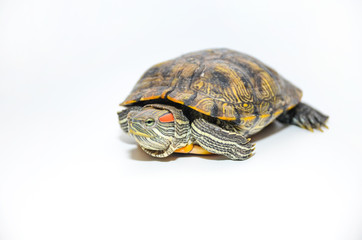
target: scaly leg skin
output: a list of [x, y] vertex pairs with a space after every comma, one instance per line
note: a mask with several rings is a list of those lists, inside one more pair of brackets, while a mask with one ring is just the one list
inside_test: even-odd
[[328, 128], [326, 124], [327, 121], [329, 117], [321, 113], [310, 106], [304, 103], [300, 103], [290, 110], [284, 113], [276, 119], [279, 121], [283, 123], [292, 124], [308, 130], [313, 132], [313, 129], [317, 129], [323, 132], [322, 127]]
[[218, 126], [208, 122], [204, 119], [200, 118], [193, 121], [191, 125], [191, 132], [192, 136], [199, 145], [203, 148], [211, 153], [223, 155], [233, 160], [245, 160], [249, 158], [253, 155], [254, 145], [250, 143], [250, 138], [248, 139], [238, 133], [225, 130]]
[[139, 111], [143, 108], [139, 106], [135, 106], [133, 107], [129, 107], [123, 111], [117, 112], [119, 119], [119, 123], [121, 128], [124, 132], [128, 133], [128, 114], [133, 111]]

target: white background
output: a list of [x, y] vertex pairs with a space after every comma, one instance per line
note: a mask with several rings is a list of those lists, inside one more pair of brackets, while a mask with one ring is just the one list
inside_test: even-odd
[[[37, 239], [295, 239], [362, 240], [362, 132], [361, 122], [362, 4], [360, 0], [292, 1], [156, 1], [78, 0], [50, 1], [0, 0], [0, 240]], [[143, 72], [152, 65], [188, 52], [213, 47], [226, 47], [253, 55], [271, 66], [304, 91], [304, 101], [330, 115], [329, 131], [312, 133], [293, 126], [272, 125], [256, 137], [256, 156], [243, 162], [225, 160], [221, 157], [205, 157], [178, 155], [162, 160], [152, 159], [137, 148], [132, 139], [122, 133], [119, 127], [116, 112], [121, 109], [118, 105], [127, 95]]]

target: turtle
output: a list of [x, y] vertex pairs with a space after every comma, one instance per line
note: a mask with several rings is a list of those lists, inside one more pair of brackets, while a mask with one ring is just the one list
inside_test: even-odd
[[301, 102], [302, 91], [287, 80], [273, 69], [254, 57], [237, 51], [222, 48], [204, 50], [188, 53], [167, 61], [156, 64], [147, 70], [138, 81], [129, 95], [120, 105], [127, 108], [118, 113], [120, 126], [123, 131], [132, 135], [143, 150], [151, 156], [161, 158], [166, 157], [173, 153], [214, 154], [223, 155], [232, 160], [245, 160], [254, 155], [255, 144], [251, 143], [251, 136], [264, 128], [275, 120], [287, 124], [295, 125], [308, 130], [327, 128], [326, 122], [328, 117], [305, 103]]

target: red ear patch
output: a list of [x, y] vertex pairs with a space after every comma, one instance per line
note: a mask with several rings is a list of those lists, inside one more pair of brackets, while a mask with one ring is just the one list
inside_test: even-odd
[[172, 113], [168, 113], [164, 115], [159, 118], [159, 121], [162, 122], [173, 122], [174, 120], [173, 114]]

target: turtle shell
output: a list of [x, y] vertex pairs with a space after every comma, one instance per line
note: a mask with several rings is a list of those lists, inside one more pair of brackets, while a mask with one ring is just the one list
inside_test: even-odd
[[121, 105], [126, 106], [145, 101], [160, 99], [167, 99], [173, 102], [187, 106], [206, 115], [225, 120], [235, 121], [240, 124], [256, 119], [268, 119], [259, 126], [265, 126], [284, 111], [290, 109], [300, 102], [302, 95], [302, 91], [283, 78], [274, 70], [255, 58], [239, 52], [227, 49], [210, 49], [186, 54], [172, 60], [160, 63], [147, 70], [137, 83], [131, 93]]

